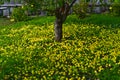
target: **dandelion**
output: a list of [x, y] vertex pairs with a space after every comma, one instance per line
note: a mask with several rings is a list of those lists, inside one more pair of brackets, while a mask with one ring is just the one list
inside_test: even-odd
[[44, 79], [46, 79], [46, 76], [43, 76]]
[[110, 11], [112, 8], [113, 7], [109, 7]]
[[25, 78], [22, 80], [28, 80], [27, 77], [23, 77]]
[[25, 6], [20, 7], [23, 9], [24, 7]]
[[14, 19], [10, 19], [11, 22], [14, 22], [16, 20]]
[[101, 72], [103, 70], [102, 66], [100, 66], [98, 71]]
[[67, 77], [66, 80], [69, 80]]
[[32, 8], [34, 5], [31, 5]]
[[68, 79], [71, 80], [73, 80], [73, 78]]
[[17, 75], [14, 75], [15, 79], [19, 78], [17, 76]]
[[34, 70], [32, 70], [31, 73], [34, 74]]

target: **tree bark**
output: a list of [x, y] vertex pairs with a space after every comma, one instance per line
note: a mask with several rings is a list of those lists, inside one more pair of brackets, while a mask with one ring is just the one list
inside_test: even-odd
[[55, 41], [61, 41], [62, 37], [62, 23], [60, 19], [56, 19], [54, 27], [55, 33]]
[[72, 0], [74, 1], [69, 5], [68, 3], [64, 3], [62, 7], [58, 8], [55, 10], [55, 14], [56, 18], [54, 27], [55, 33], [55, 41], [56, 41], [60, 42], [62, 38], [62, 25], [66, 19], [69, 14], [70, 8], [72, 7], [76, 0]]

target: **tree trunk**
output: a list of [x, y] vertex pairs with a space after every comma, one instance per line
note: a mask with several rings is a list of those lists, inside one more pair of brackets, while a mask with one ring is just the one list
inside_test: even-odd
[[55, 41], [56, 41], [60, 42], [62, 38], [62, 25], [66, 19], [69, 14], [70, 8], [72, 7], [76, 0], [73, 0], [71, 4], [69, 5], [68, 3], [64, 3], [62, 7], [58, 8], [55, 10], [55, 14], [56, 18], [54, 27], [55, 33]]
[[61, 41], [62, 37], [62, 24], [64, 24], [60, 21], [62, 20], [57, 18], [55, 22], [54, 28], [55, 32], [55, 41], [59, 41], [57, 42]]

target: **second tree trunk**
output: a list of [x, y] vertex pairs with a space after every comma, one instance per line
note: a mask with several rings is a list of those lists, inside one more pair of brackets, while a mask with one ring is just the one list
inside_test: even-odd
[[62, 20], [60, 19], [56, 19], [54, 27], [55, 33], [55, 40], [57, 41], [61, 41], [62, 37]]

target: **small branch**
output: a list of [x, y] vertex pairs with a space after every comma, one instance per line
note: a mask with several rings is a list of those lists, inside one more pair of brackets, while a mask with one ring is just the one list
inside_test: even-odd
[[70, 9], [76, 1], [77, 0], [73, 0], [69, 7]]

